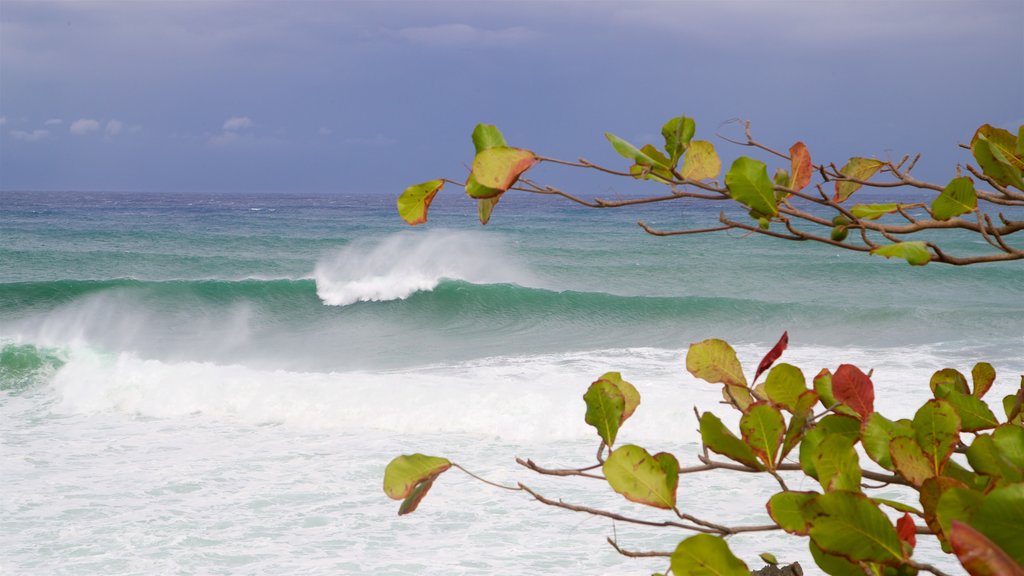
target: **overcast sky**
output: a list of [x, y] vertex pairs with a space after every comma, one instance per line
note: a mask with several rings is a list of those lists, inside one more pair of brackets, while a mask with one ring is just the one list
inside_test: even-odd
[[[715, 131], [736, 131], [731, 118], [752, 120], [755, 136], [782, 149], [801, 138], [815, 159], [841, 162], [851, 155], [887, 157], [920, 151], [925, 154], [921, 175], [937, 180], [952, 178], [956, 162], [968, 158], [958, 147], [985, 121], [1015, 130], [1024, 120], [1024, 1], [856, 1], [503, 2], [177, 1], [53, 2], [0, 0], [0, 190], [69, 190], [372, 192], [395, 194], [409, 184], [441, 176], [462, 177], [473, 152], [469, 135], [476, 122], [497, 123], [511, 143], [550, 156], [619, 162], [602, 135], [607, 130], [640, 144], [660, 141], [660, 126], [681, 113], [697, 119], [698, 136], [713, 139]], [[726, 162], [745, 151], [715, 139]]]

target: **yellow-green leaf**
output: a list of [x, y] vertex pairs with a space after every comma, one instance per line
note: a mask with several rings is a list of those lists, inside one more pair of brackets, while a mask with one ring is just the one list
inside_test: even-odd
[[872, 249], [870, 252], [873, 255], [883, 256], [887, 258], [902, 258], [912, 265], [926, 265], [931, 259], [931, 255], [924, 241], [908, 241], [887, 245]]
[[777, 201], [772, 180], [768, 177], [766, 165], [762, 162], [746, 157], [740, 157], [735, 160], [726, 174], [725, 179], [730, 196], [735, 200], [747, 206], [764, 216], [774, 216], [778, 214]]
[[695, 133], [695, 123], [693, 119], [683, 116], [670, 119], [662, 128], [662, 132], [665, 142], [665, 149], [670, 159], [670, 167], [676, 166], [678, 161], [686, 150]]
[[630, 143], [610, 133], [605, 133], [605, 136], [620, 155], [638, 164], [655, 167], [670, 168], [658, 160], [646, 154]]
[[476, 153], [479, 153], [486, 149], [498, 147], [507, 147], [507, 144], [500, 130], [495, 126], [481, 123], [476, 125], [473, 132], [472, 137]]
[[478, 190], [471, 190], [467, 184], [467, 193], [476, 198], [488, 198], [496, 196], [508, 190], [523, 173], [537, 163], [538, 159], [531, 151], [517, 148], [503, 147], [493, 147], [480, 151], [474, 159], [472, 167], [472, 175], [478, 185], [492, 192], [482, 192]]
[[[861, 181], [867, 181], [882, 167], [883, 162], [872, 159], [857, 157], [853, 157], [848, 162], [841, 170], [842, 175], [846, 177]], [[834, 201], [838, 202], [842, 202], [849, 198], [852, 194], [862, 186], [859, 182], [845, 181], [836, 181]]]
[[675, 508], [679, 468], [678, 461], [669, 453], [658, 453], [653, 456], [639, 446], [626, 444], [614, 450], [603, 464], [602, 469], [609, 484], [615, 491], [631, 501], [659, 508], [670, 509]]
[[683, 178], [694, 180], [700, 180], [716, 178], [720, 174], [721, 168], [721, 162], [711, 142], [696, 140], [691, 142], [686, 152], [681, 172]]
[[850, 208], [850, 212], [856, 217], [860, 219], [875, 220], [885, 215], [898, 211], [900, 204], [889, 203], [887, 204], [859, 204]]
[[426, 222], [429, 206], [436, 195], [444, 186], [444, 180], [432, 180], [407, 187], [397, 200], [397, 208], [401, 218], [407, 223], [414, 226]]
[[747, 383], [740, 363], [734, 349], [725, 341], [718, 339], [709, 339], [698, 343], [690, 344], [686, 359], [686, 368], [694, 376], [711, 383], [723, 383], [730, 386], [746, 387]]
[[944, 221], [963, 214], [974, 211], [977, 207], [977, 196], [973, 182], [969, 177], [957, 177], [952, 180], [935, 199], [930, 207], [936, 219]]
[[388, 465], [385, 470], [383, 486], [384, 491], [391, 499], [403, 500], [398, 514], [403, 515], [413, 512], [429, 490], [436, 478], [451, 467], [452, 463], [448, 459], [418, 454], [397, 456]]
[[601, 438], [608, 447], [613, 445], [622, 422], [625, 406], [625, 397], [614, 384], [606, 380], [598, 380], [590, 385], [583, 397], [587, 407], [585, 417], [585, 421], [596, 429]]
[[684, 539], [677, 547], [671, 556], [670, 565], [674, 576], [749, 576], [750, 572], [746, 564], [732, 553], [724, 539], [720, 537], [707, 534], [700, 534]]

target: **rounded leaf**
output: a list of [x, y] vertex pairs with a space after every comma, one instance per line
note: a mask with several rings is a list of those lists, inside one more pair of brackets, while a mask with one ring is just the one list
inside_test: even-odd
[[508, 190], [516, 181], [520, 175], [539, 161], [532, 151], [517, 148], [505, 147], [493, 147], [481, 151], [475, 157], [472, 166], [472, 175], [478, 187], [470, 187], [467, 183], [467, 194], [476, 198], [488, 198], [496, 196]]
[[[877, 160], [858, 157], [852, 157], [848, 162], [840, 171], [846, 177], [862, 181], [867, 181], [882, 167], [883, 163]], [[849, 198], [852, 194], [862, 186], [860, 183], [849, 181], [836, 181], [834, 201], [838, 202], [842, 202]]]
[[746, 157], [740, 157], [735, 160], [726, 174], [725, 179], [729, 194], [732, 198], [765, 216], [774, 216], [778, 215], [777, 201], [772, 180], [768, 177], [766, 165], [762, 162]]
[[585, 416], [585, 421], [596, 429], [599, 435], [607, 446], [613, 446], [624, 415], [626, 401], [623, 394], [615, 384], [606, 380], [600, 380], [591, 384], [583, 397], [587, 408]]
[[937, 220], [948, 220], [954, 217], [973, 211], [977, 208], [977, 194], [972, 180], [968, 177], [957, 177], [952, 180], [935, 199], [931, 206], [932, 212]]
[[472, 134], [472, 138], [476, 153], [479, 153], [486, 149], [500, 147], [507, 147], [507, 144], [500, 130], [495, 126], [481, 123], [476, 125]]
[[861, 493], [838, 491], [823, 494], [814, 501], [821, 512], [811, 523], [810, 536], [813, 542], [827, 553], [842, 556], [853, 562], [862, 561], [884, 563], [896, 563], [903, 559], [902, 547], [897, 533], [887, 516], [875, 503]]
[[740, 423], [740, 429], [744, 440], [762, 461], [768, 469], [774, 470], [778, 456], [785, 429], [785, 425], [783, 417], [779, 410], [765, 402], [758, 402], [750, 406], [741, 418]]
[[812, 510], [808, 510], [808, 505], [821, 494], [814, 492], [805, 492], [785, 491], [777, 493], [770, 498], [766, 506], [770, 517], [784, 530], [789, 533], [799, 535], [808, 535], [810, 527], [810, 521], [813, 517]]
[[831, 380], [832, 392], [836, 399], [852, 409], [864, 420], [873, 412], [874, 392], [873, 384], [869, 377], [854, 365], [844, 364], [839, 366]]
[[749, 576], [750, 572], [746, 564], [732, 553], [724, 539], [720, 537], [707, 534], [698, 534], [681, 541], [671, 556], [670, 565], [674, 576]]
[[704, 412], [700, 419], [700, 431], [703, 445], [712, 451], [716, 453], [753, 468], [760, 469], [762, 468], [750, 446], [730, 432], [718, 417], [710, 412]]
[[667, 453], [659, 453], [653, 456], [644, 449], [635, 445], [623, 445], [612, 452], [603, 464], [602, 469], [609, 484], [617, 493], [621, 494], [628, 500], [658, 508], [671, 509], [675, 507], [678, 482], [679, 465], [675, 457]]
[[723, 383], [729, 386], [735, 386], [746, 387], [747, 382], [743, 374], [742, 368], [734, 349], [725, 341], [718, 339], [709, 339], [698, 343], [690, 344], [686, 359], [686, 368], [694, 376], [711, 383]]
[[397, 207], [400, 217], [407, 223], [414, 226], [426, 222], [428, 209], [435, 196], [444, 186], [444, 180], [432, 180], [407, 187], [397, 200]]
[[720, 174], [721, 168], [721, 162], [711, 142], [696, 140], [689, 144], [680, 173], [685, 179], [700, 180], [716, 178]]

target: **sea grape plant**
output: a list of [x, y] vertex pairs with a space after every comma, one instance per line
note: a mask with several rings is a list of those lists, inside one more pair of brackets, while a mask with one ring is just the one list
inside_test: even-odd
[[[486, 225], [503, 194], [513, 191], [559, 196], [586, 206], [605, 208], [688, 199], [729, 202], [747, 212], [749, 221], [721, 212], [718, 226], [698, 229], [659, 230], [638, 222], [647, 233], [663, 236], [738, 230], [781, 239], [819, 242], [843, 249], [903, 260], [914, 266], [936, 262], [957, 265], [1024, 259], [1024, 248], [1012, 245], [1010, 237], [1024, 229], [1018, 208], [1024, 207], [1024, 124], [1015, 133], [986, 124], [976, 130], [968, 147], [976, 164], [966, 164], [966, 175], [959, 166], [948, 184], [924, 182], [911, 174], [921, 155], [903, 157], [898, 161], [853, 156], [841, 168], [832, 163], [814, 163], [805, 143], [796, 142], [786, 151], [776, 150], [754, 139], [746, 122], [743, 140], [721, 138], [737, 145], [752, 147], [783, 163], [770, 176], [768, 163], [744, 155], [735, 159], [719, 182], [723, 165], [712, 141], [694, 139], [697, 127], [693, 119], [681, 115], [666, 122], [662, 129], [663, 148], [648, 144], [638, 147], [610, 132], [605, 135], [615, 151], [631, 163], [627, 168], [604, 167], [583, 159], [568, 161], [541, 156], [527, 149], [510, 147], [497, 127], [479, 123], [472, 133], [475, 155], [465, 181], [434, 179], [408, 187], [396, 202], [400, 216], [411, 225], [426, 223], [430, 204], [447, 183], [460, 186], [477, 202], [479, 220]], [[636, 180], [669, 189], [653, 195], [613, 200], [584, 198], [526, 177], [528, 170], [541, 163], [578, 168]], [[984, 249], [954, 254], [923, 233], [958, 230], [977, 234]], [[864, 187], [886, 190], [894, 195], [890, 202], [855, 203], [855, 193]], [[900, 200], [896, 193], [912, 190], [929, 194], [932, 201], [923, 203], [919, 197]]]
[[[789, 345], [785, 332], [748, 380], [733, 348], [723, 340], [711, 339], [690, 345], [685, 360], [686, 370], [695, 377], [721, 387], [723, 403], [740, 414], [738, 427], [732, 430], [713, 412], [696, 413], [702, 446], [697, 465], [683, 468], [677, 455], [664, 452], [652, 454], [641, 446], [617, 443], [617, 433], [641, 404], [640, 392], [619, 373], [609, 372], [596, 379], [584, 392], [585, 423], [595, 429], [599, 443], [595, 464], [573, 469], [550, 469], [520, 458], [516, 462], [537, 474], [593, 478], [637, 505], [673, 511], [677, 520], [656, 523], [663, 528], [693, 532], [670, 551], [629, 551], [610, 537], [608, 541], [625, 556], [665, 557], [674, 576], [750, 575], [749, 565], [731, 551], [726, 538], [739, 533], [780, 530], [806, 540], [811, 555], [822, 572], [839, 576], [865, 575], [944, 574], [938, 567], [914, 559], [918, 538], [934, 538], [974, 576], [1024, 576], [1024, 374], [1017, 392], [1001, 398], [1001, 417], [985, 401], [997, 375], [992, 366], [983, 362], [972, 367], [970, 378], [952, 367], [934, 373], [929, 383], [931, 395], [909, 419], [890, 419], [876, 410], [872, 375], [849, 363], [822, 370], [809, 381], [798, 367], [777, 361]], [[681, 477], [715, 470], [762, 474], [774, 479], [780, 490], [762, 504], [772, 522], [761, 525], [727, 526], [689, 514], [677, 501]], [[385, 494], [402, 502], [398, 514], [412, 513], [441, 474], [457, 465], [444, 458], [414, 454], [395, 457], [383, 473]], [[640, 515], [628, 515], [552, 499], [521, 483], [503, 488], [525, 492], [542, 504], [640, 525], [652, 525]], [[902, 485], [916, 497], [909, 502], [879, 497], [880, 487]], [[794, 475], [812, 478], [819, 488], [803, 491], [790, 489]], [[764, 553], [762, 557], [774, 563], [774, 556]]]

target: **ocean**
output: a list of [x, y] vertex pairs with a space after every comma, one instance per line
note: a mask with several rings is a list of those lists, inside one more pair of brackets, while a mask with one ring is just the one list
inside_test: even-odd
[[[412, 229], [400, 221], [390, 195], [1, 192], [0, 206], [0, 574], [647, 574], [668, 568], [665, 560], [623, 558], [604, 541], [613, 534], [626, 549], [671, 550], [686, 533], [638, 527], [540, 505], [522, 493], [493, 489], [453, 469], [441, 477], [415, 514], [401, 517], [381, 488], [384, 467], [395, 455], [417, 452], [444, 456], [497, 483], [524, 483], [550, 497], [661, 520], [667, 513], [626, 502], [597, 480], [539, 477], [516, 465], [516, 456], [554, 467], [591, 464], [599, 439], [584, 421], [583, 392], [603, 372], [619, 371], [640, 390], [643, 401], [618, 440], [674, 453], [684, 466], [695, 464], [700, 440], [692, 408], [714, 411], [734, 422], [716, 387], [696, 380], [683, 367], [689, 343], [720, 337], [733, 343], [749, 373], [785, 329], [791, 345], [782, 358], [810, 376], [845, 362], [873, 371], [878, 409], [890, 417], [908, 417], [927, 398], [930, 373], [949, 366], [968, 372], [976, 361], [990, 361], [998, 375], [990, 400], [1014, 391], [1024, 370], [1024, 264], [918, 267], [816, 245], [729, 234], [655, 238], [635, 226], [638, 219], [663, 229], [713, 224], [721, 207], [682, 202], [614, 210], [585, 209], [547, 196], [509, 195], [485, 228], [475, 221], [475, 206], [451, 189], [434, 203], [429, 224]], [[680, 478], [680, 508], [721, 523], [761, 523], [767, 519], [763, 504], [778, 488], [768, 477], [715, 473]], [[729, 539], [734, 550], [755, 568], [758, 553], [768, 551], [815, 574], [804, 539], [763, 533]], [[953, 573], [963, 572], [923, 537], [917, 555]], [[981, 240], [955, 233], [945, 243], [968, 251]], [[910, 495], [893, 486], [885, 495], [906, 501]], [[793, 489], [816, 489], [806, 478], [791, 483]]]

